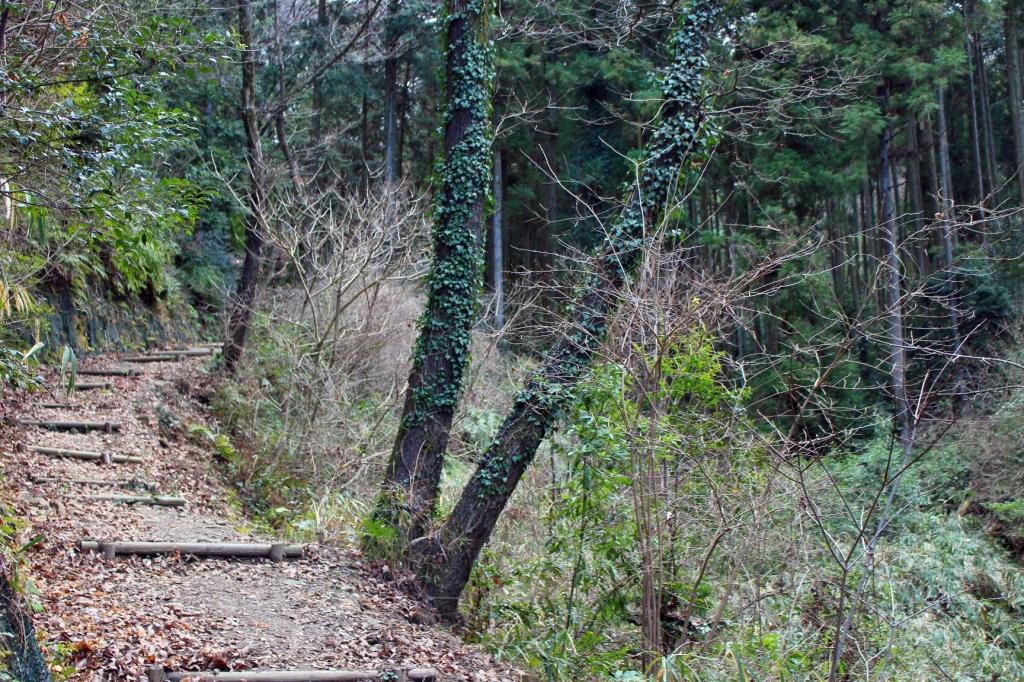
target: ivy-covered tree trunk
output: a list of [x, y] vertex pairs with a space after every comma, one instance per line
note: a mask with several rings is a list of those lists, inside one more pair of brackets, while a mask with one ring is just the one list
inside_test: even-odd
[[482, 285], [483, 257], [483, 209], [490, 182], [491, 132], [489, 106], [492, 66], [486, 31], [490, 0], [448, 0], [445, 9], [447, 57], [444, 126], [444, 155], [440, 168], [441, 183], [434, 208], [433, 261], [428, 280], [428, 298], [414, 352], [401, 420], [374, 520], [398, 532], [399, 550], [424, 534], [435, 508], [443, 461], [455, 408], [460, 397], [464, 372], [469, 360], [471, 333]]
[[429, 540], [416, 544], [412, 561], [425, 597], [445, 618], [456, 618], [459, 597], [482, 547], [486, 544], [501, 513], [541, 443], [553, 427], [568, 393], [584, 378], [604, 337], [619, 291], [643, 257], [645, 244], [675, 197], [678, 180], [688, 155], [697, 145], [704, 116], [702, 104], [707, 45], [719, 8], [713, 0], [696, 0], [672, 40], [674, 60], [661, 79], [665, 98], [660, 125], [655, 129], [644, 162], [640, 165], [633, 193], [606, 239], [603, 252], [595, 262], [585, 292], [577, 303], [563, 335], [519, 395], [447, 521]]
[[51, 678], [44, 658], [38, 645], [32, 621], [19, 594], [15, 591], [9, 579], [7, 567], [0, 557], [0, 679], [12, 679], [21, 682], [49, 682]]
[[242, 62], [242, 117], [246, 138], [246, 154], [249, 173], [249, 203], [246, 221], [246, 239], [244, 260], [232, 305], [223, 356], [225, 370], [230, 373], [234, 371], [241, 356], [249, 331], [258, 286], [264, 245], [263, 234], [263, 213], [265, 202], [263, 158], [255, 100], [255, 61], [252, 12], [250, 0], [239, 0], [239, 29], [241, 42], [245, 47], [245, 55]]

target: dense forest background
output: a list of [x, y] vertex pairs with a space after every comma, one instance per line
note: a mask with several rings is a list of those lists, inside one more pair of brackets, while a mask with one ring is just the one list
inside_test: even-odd
[[[196, 394], [215, 410], [223, 431], [205, 433], [250, 514], [278, 533], [362, 546], [474, 641], [546, 679], [1024, 679], [1024, 445], [1020, 326], [1024, 125], [1020, 3], [1015, 0], [826, 2], [601, 1], [243, 0], [226, 2], [0, 2], [0, 307], [3, 384], [33, 386], [40, 363], [187, 338], [225, 339], [224, 353]], [[433, 474], [420, 481], [408, 458], [434, 449]]]

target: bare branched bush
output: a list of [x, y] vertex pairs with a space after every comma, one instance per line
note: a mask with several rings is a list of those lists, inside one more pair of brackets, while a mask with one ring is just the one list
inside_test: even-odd
[[424, 200], [404, 186], [380, 186], [362, 196], [281, 192], [268, 203], [268, 282], [255, 329], [255, 362], [241, 368], [237, 383], [251, 409], [247, 411], [248, 424], [235, 424], [256, 451], [276, 457], [277, 465], [262, 463], [262, 469], [278, 469], [308, 488], [314, 499], [360, 491], [372, 484], [391, 435], [391, 410], [402, 389], [421, 302], [414, 285], [424, 272], [427, 223]]

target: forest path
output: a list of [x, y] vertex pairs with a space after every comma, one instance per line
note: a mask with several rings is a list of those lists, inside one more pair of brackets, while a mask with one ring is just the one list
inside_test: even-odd
[[[357, 552], [321, 545], [307, 545], [303, 558], [276, 563], [266, 559], [201, 559], [181, 555], [104, 557], [101, 553], [78, 551], [78, 541], [273, 542], [246, 529], [246, 520], [227, 502], [232, 496], [209, 450], [187, 435], [193, 425], [215, 428], [201, 406], [187, 397], [189, 386], [203, 380], [204, 357], [130, 365], [111, 355], [84, 361], [87, 368], [134, 367], [138, 376], [79, 377], [79, 381], [110, 381], [110, 387], [76, 392], [66, 407], [41, 406], [54, 398], [36, 395], [4, 406], [8, 419], [119, 423], [120, 431], [60, 432], [34, 425], [8, 424], [0, 457], [7, 497], [45, 540], [31, 553], [31, 572], [44, 607], [34, 620], [51, 657], [65, 665], [74, 680], [142, 680], [148, 667], [160, 664], [170, 670], [332, 669], [386, 671], [428, 666], [440, 672], [440, 679], [489, 680], [519, 679], [519, 675], [444, 631], [409, 622], [417, 604], [364, 570]], [[185, 507], [126, 505], [87, 497], [96, 494], [150, 495], [149, 491], [186, 498]], [[35, 446], [136, 456], [141, 463], [110, 463], [48, 456], [30, 449]]]

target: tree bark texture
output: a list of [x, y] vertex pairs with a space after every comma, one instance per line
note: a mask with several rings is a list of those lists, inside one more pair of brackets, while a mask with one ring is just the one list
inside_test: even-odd
[[449, 0], [445, 7], [447, 55], [444, 151], [439, 191], [434, 205], [433, 260], [428, 280], [428, 298], [420, 326], [400, 424], [374, 519], [398, 531], [399, 551], [426, 532], [436, 504], [442, 467], [452, 421], [461, 391], [482, 284], [483, 246], [483, 209], [491, 178], [491, 125], [489, 113], [491, 66], [485, 31], [488, 0]]

